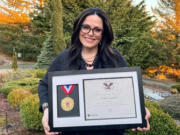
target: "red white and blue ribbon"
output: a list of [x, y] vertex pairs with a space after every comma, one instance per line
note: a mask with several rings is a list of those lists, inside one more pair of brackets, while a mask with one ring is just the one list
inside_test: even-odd
[[64, 85], [60, 87], [62, 88], [61, 89], [68, 95], [71, 93], [74, 88], [74, 85]]

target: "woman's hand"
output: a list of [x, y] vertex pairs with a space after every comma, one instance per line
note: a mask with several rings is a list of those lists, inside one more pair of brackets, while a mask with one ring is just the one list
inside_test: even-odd
[[57, 135], [60, 133], [58, 132], [49, 132], [50, 128], [48, 124], [48, 119], [49, 121], [48, 116], [48, 108], [44, 110], [44, 113], [42, 118], [42, 122], [44, 129], [46, 135]]
[[[138, 127], [137, 128], [138, 131], [145, 131], [150, 130], [149, 118], [151, 117], [150, 111], [146, 108], [145, 107], [146, 113], [146, 114], [145, 118], [147, 123], [147, 127], [142, 128]], [[132, 131], [136, 131], [135, 127], [134, 129], [133, 127]]]

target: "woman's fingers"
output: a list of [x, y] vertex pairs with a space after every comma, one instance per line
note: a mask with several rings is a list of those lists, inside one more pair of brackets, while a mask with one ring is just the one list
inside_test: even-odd
[[48, 124], [48, 121], [44, 120], [43, 123], [44, 130], [46, 135], [56, 135], [60, 133], [58, 132], [49, 132], [50, 128]]
[[150, 126], [149, 119], [151, 116], [150, 111], [146, 108], [145, 107], [146, 113], [146, 114], [145, 118], [147, 123], [147, 127], [144, 127], [143, 130], [148, 131], [146, 130], [150, 130]]
[[58, 132], [49, 132], [50, 128], [48, 122], [48, 109], [45, 109], [44, 112], [42, 120], [42, 122], [44, 129], [46, 135], [56, 135], [60, 133]]
[[145, 118], [147, 123], [147, 127], [144, 127], [143, 130], [148, 131], [146, 130], [150, 130], [149, 118], [151, 117], [147, 117]]
[[147, 127], [140, 128], [142, 127], [133, 128], [132, 131], [137, 131], [135, 130], [141, 131], [145, 131], [150, 130], [149, 117], [150, 119], [151, 115], [148, 109], [146, 108], [145, 107], [146, 114], [145, 119], [147, 123]]
[[145, 107], [146, 113], [145, 119], [148, 120], [151, 116], [150, 111], [146, 108]]

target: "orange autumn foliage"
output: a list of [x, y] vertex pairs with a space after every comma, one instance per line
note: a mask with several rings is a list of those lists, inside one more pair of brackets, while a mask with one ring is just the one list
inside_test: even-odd
[[[157, 12], [158, 11], [153, 9], [153, 11], [154, 13], [159, 15], [159, 16], [165, 20], [166, 21], [161, 21], [160, 19], [159, 23], [158, 21], [156, 25], [158, 29], [157, 28], [157, 32], [159, 30], [165, 30], [169, 28], [170, 28], [177, 33], [180, 33], [180, 0], [173, 0], [175, 1], [171, 1], [173, 2], [175, 6], [174, 9], [174, 14], [175, 12], [174, 16], [173, 14], [169, 16], [165, 16], [162, 14], [160, 14]], [[166, 40], [164, 39], [160, 41], [162, 42], [167, 42], [169, 40], [174, 40], [176, 38], [175, 35], [170, 35], [172, 34], [168, 35], [167, 36]], [[155, 36], [155, 34], [152, 34], [152, 36]], [[162, 1], [164, 0], [160, 0]], [[166, 10], [165, 8], [164, 10]]]
[[180, 68], [176, 69], [178, 68], [173, 68], [173, 64], [172, 67], [164, 65], [162, 65], [158, 67], [150, 67], [146, 69], [147, 74], [149, 74], [152, 78], [152, 76], [157, 78], [161, 80], [167, 80], [167, 77], [180, 78]]
[[175, 35], [168, 35], [167, 39], [170, 40], [174, 40], [175, 39]]
[[148, 72], [152, 74], [156, 73], [157, 71], [157, 69], [153, 67], [150, 67], [146, 69], [146, 72]]
[[0, 7], [0, 24], [6, 24], [23, 23], [29, 23], [30, 21], [29, 13], [32, 13], [36, 6], [38, 6], [42, 7], [44, 3], [45, 0], [5, 0], [7, 1], [3, 0], [2, 1]]
[[151, 36], [154, 37], [156, 36], [156, 32], [153, 28], [151, 31]]
[[14, 11], [10, 9], [7, 9], [1, 6], [0, 7], [0, 8], [4, 10], [5, 12], [6, 10], [6, 14], [1, 12], [0, 13], [0, 23], [3, 24], [18, 23], [29, 23], [30, 21], [29, 17], [26, 13], [22, 13], [18, 11]]
[[157, 77], [157, 79], [162, 80], [167, 80], [167, 77], [163, 74], [159, 74], [155, 77]]
[[177, 48], [179, 49], [180, 48], [180, 44], [179, 42]]
[[[171, 26], [176, 32], [180, 32], [180, 25], [176, 22], [178, 22], [178, 18], [177, 20], [178, 17], [176, 16], [172, 18], [167, 17], [165, 18], [167, 22], [167, 24]], [[180, 18], [179, 17], [179, 19], [180, 19]]]
[[175, 0], [175, 4], [176, 4], [175, 8], [176, 12], [176, 25], [179, 26], [180, 26], [180, 0]]

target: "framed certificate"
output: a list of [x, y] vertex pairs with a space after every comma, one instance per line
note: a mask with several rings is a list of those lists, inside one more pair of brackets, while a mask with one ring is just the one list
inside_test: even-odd
[[144, 100], [143, 88], [142, 84], [141, 71], [139, 67], [125, 67], [121, 68], [98, 69], [90, 70], [66, 71], [48, 72], [48, 82], [49, 116], [49, 123], [51, 131], [76, 131], [95, 130], [120, 129], [142, 127], [146, 127]]

